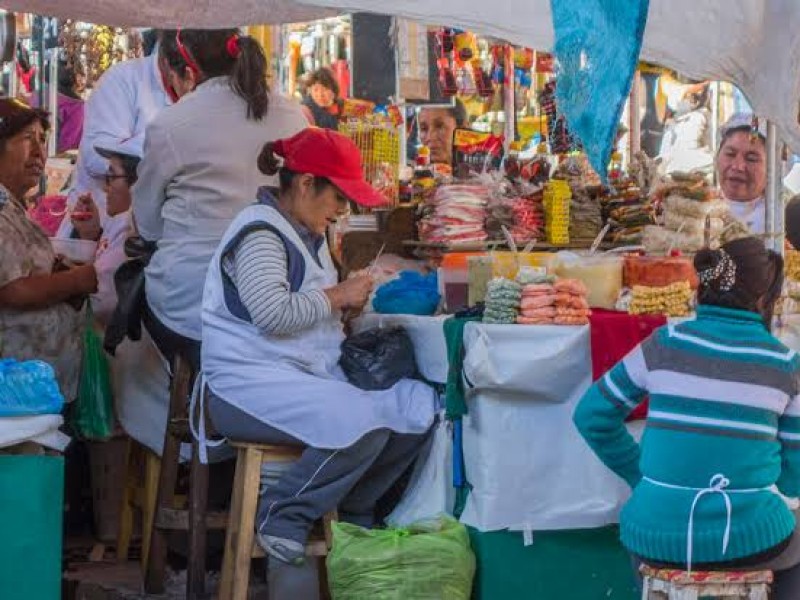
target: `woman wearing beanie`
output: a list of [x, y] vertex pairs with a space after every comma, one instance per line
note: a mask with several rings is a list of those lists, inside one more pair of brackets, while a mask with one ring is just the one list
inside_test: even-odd
[[[770, 334], [770, 321], [783, 281], [783, 260], [755, 237], [734, 240], [717, 250], [703, 249], [694, 257], [699, 279], [697, 320], [661, 327], [588, 390], [575, 412], [574, 423], [600, 459], [634, 489], [620, 516], [621, 543], [637, 558], [653, 566], [703, 570], [735, 569], [746, 570], [770, 569], [776, 571], [775, 599], [800, 598], [800, 545], [796, 516], [800, 491], [800, 358]], [[624, 427], [624, 419], [648, 394], [651, 401], [642, 444], [637, 444]]]
[[258, 163], [263, 173], [279, 175], [280, 188], [276, 197], [265, 188], [259, 192], [257, 203], [242, 211], [227, 230], [209, 268], [203, 299], [202, 368], [210, 390], [209, 410], [215, 429], [230, 439], [306, 446], [302, 456], [261, 498], [257, 518], [258, 541], [268, 554], [290, 565], [302, 562], [308, 533], [314, 521], [338, 506], [341, 519], [367, 527], [374, 525], [376, 504], [421, 451], [434, 417], [435, 393], [421, 381], [402, 380], [386, 391], [363, 391], [348, 383], [339, 365], [343, 311], [363, 308], [373, 285], [370, 276], [361, 276], [339, 283], [325, 238], [326, 229], [348, 210], [349, 200], [368, 208], [385, 204], [385, 199], [364, 181], [360, 152], [350, 139], [331, 130], [310, 128], [288, 139], [266, 144]]

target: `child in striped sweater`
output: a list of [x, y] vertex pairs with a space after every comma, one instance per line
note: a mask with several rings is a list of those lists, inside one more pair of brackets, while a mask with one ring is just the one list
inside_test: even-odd
[[[778, 598], [800, 598], [800, 567], [800, 535], [795, 533], [800, 483], [800, 358], [771, 335], [768, 325], [783, 282], [783, 260], [778, 254], [766, 250], [758, 238], [743, 238], [716, 250], [704, 249], [694, 259], [700, 280], [697, 320], [663, 326], [593, 385], [575, 410], [574, 421], [581, 434], [603, 462], [634, 489], [620, 516], [621, 542], [632, 553], [651, 565], [693, 569], [775, 569]], [[623, 420], [647, 395], [651, 399], [646, 429], [640, 445], [626, 431]]]

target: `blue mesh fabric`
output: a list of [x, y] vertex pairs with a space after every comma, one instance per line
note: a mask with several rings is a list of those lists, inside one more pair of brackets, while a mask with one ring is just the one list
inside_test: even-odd
[[650, 0], [550, 0], [555, 36], [554, 52], [558, 62], [558, 84], [556, 90], [558, 109], [565, 115], [569, 128], [581, 141], [592, 166], [605, 181], [618, 123], [628, 94], [639, 56]]

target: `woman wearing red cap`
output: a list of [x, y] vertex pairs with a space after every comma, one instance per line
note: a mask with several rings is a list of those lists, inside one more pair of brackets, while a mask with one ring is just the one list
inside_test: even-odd
[[[338, 364], [343, 333], [342, 311], [363, 308], [372, 288], [372, 279], [365, 275], [339, 283], [325, 238], [326, 228], [347, 212], [349, 200], [368, 208], [385, 204], [385, 199], [364, 181], [360, 154], [353, 141], [331, 130], [308, 129], [289, 139], [267, 144], [259, 157], [259, 168], [266, 174], [279, 174], [280, 190], [277, 198], [262, 188], [257, 203], [241, 212], [229, 227], [211, 263], [204, 292], [202, 366], [211, 394], [209, 410], [217, 431], [233, 439], [307, 446], [302, 457], [261, 499], [257, 523], [259, 542], [270, 555], [291, 564], [302, 562], [309, 529], [316, 519], [338, 506], [342, 518], [369, 528], [374, 523], [376, 503], [418, 455], [434, 418], [435, 398], [433, 390], [420, 381], [402, 380], [387, 391], [363, 391], [348, 383]], [[284, 158], [281, 168], [275, 156]]]
[[299, 105], [270, 92], [267, 83], [267, 63], [262, 49], [253, 38], [240, 35], [237, 29], [199, 30], [163, 31], [159, 57], [166, 86], [179, 101], [160, 112], [148, 127], [138, 181], [133, 190], [133, 212], [140, 237], [159, 245], [145, 272], [147, 305], [145, 326], [168, 361], [178, 352], [183, 352], [196, 368], [199, 364], [201, 289], [211, 257], [230, 221], [250, 202], [260, 186], [278, 183], [259, 172], [254, 161], [265, 141], [290, 136], [308, 126]]

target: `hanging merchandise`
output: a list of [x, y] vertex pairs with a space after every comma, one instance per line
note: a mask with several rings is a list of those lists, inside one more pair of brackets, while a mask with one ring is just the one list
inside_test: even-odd
[[470, 176], [498, 170], [501, 166], [504, 153], [503, 147], [504, 137], [465, 129], [456, 129], [453, 135], [453, 171], [456, 177], [464, 179]]
[[548, 139], [550, 145], [550, 149], [553, 154], [565, 154], [581, 150], [580, 143], [572, 136], [567, 127], [566, 120], [558, 109], [556, 99], [556, 91], [557, 85], [555, 79], [546, 84], [539, 97], [539, 102], [541, 109], [547, 120]]
[[[557, 93], [559, 106], [572, 130], [581, 140], [591, 163], [602, 179], [606, 180], [606, 171], [613, 148], [617, 129], [637, 65], [649, 7], [649, 0], [632, 0], [621, 3], [617, 0], [585, 0], [579, 3], [550, 0], [555, 39], [554, 50], [559, 63]], [[602, 98], [603, 102], [595, 102], [596, 98]]]
[[467, 63], [477, 56], [478, 52], [476, 36], [472, 33], [466, 31], [456, 30], [454, 37], [454, 49], [457, 59], [463, 63]]

